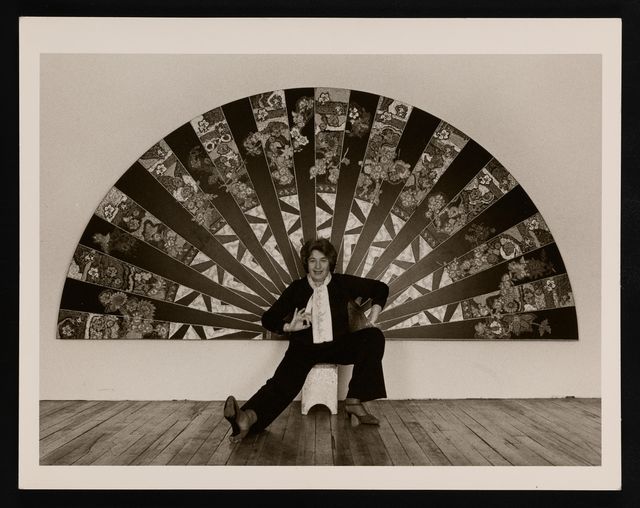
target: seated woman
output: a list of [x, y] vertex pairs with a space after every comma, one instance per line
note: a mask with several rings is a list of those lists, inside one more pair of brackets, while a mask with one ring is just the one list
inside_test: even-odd
[[[353, 371], [345, 401], [345, 412], [355, 426], [359, 423], [377, 425], [379, 421], [364, 408], [363, 402], [386, 397], [386, 392], [382, 367], [385, 339], [381, 330], [373, 326], [386, 302], [389, 290], [384, 282], [350, 275], [333, 273], [336, 265], [337, 253], [333, 245], [325, 239], [307, 241], [301, 249], [301, 257], [307, 276], [291, 283], [269, 310], [263, 314], [262, 323], [265, 328], [277, 334], [288, 334], [289, 346], [274, 375], [240, 408], [234, 396], [227, 397], [223, 414], [232, 426], [231, 442], [238, 442], [250, 432], [263, 430], [288, 406], [300, 391], [311, 368], [319, 363], [353, 364]], [[371, 309], [368, 317], [370, 326], [354, 332], [349, 331], [349, 302], [356, 299], [371, 300]]]

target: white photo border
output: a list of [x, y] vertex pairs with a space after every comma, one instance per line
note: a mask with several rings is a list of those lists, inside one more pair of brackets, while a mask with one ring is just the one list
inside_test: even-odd
[[[620, 187], [621, 21], [616, 19], [282, 19], [55, 18], [21, 18], [20, 23], [20, 327], [19, 488], [27, 489], [380, 489], [615, 490], [621, 487], [620, 378]], [[602, 56], [602, 341], [601, 345], [602, 389], [602, 466], [589, 467], [351, 467], [266, 467], [102, 466], [40, 466], [38, 453], [39, 349], [39, 307], [39, 273], [24, 268], [39, 265], [39, 58], [45, 53], [68, 54], [297, 54], [383, 54], [392, 55], [415, 54], [451, 55], [488, 54], [534, 55], [545, 54], [598, 54]], [[392, 35], [382, 40], [376, 35], [381, 29]]]

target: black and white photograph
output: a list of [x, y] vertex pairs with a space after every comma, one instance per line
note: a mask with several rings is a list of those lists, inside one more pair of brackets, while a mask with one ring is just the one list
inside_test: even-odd
[[620, 23], [615, 20], [585, 20], [109, 19], [22, 19], [21, 24], [21, 265], [34, 268], [21, 273], [21, 342], [20, 473], [23, 487], [49, 488], [268, 489], [278, 488], [421, 489], [468, 488], [616, 489], [620, 484], [619, 260], [620, 124]]

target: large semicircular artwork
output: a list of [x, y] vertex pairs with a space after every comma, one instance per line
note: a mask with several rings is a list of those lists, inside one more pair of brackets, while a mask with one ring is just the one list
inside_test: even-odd
[[469, 340], [578, 339], [577, 322], [571, 285], [560, 253], [547, 224], [526, 192], [498, 160], [458, 129], [424, 111], [394, 99], [358, 91], [329, 88], [298, 88], [262, 93], [212, 109], [186, 123], [149, 148], [108, 191], [91, 218], [72, 257], [61, 300], [57, 329], [59, 339], [157, 339], [182, 340], [283, 338], [266, 333], [259, 318], [291, 281], [305, 275], [298, 252], [304, 239], [326, 237], [340, 250], [336, 271], [380, 279], [390, 286], [389, 300], [378, 321], [388, 340]]

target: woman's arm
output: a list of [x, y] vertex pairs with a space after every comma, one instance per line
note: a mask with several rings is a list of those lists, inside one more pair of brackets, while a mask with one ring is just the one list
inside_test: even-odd
[[345, 274], [340, 275], [343, 279], [350, 298], [354, 300], [359, 297], [364, 301], [370, 299], [372, 306], [371, 312], [373, 313], [375, 307], [378, 307], [374, 314], [370, 314], [370, 319], [373, 323], [386, 303], [389, 292], [389, 288], [387, 284], [377, 280]]
[[285, 289], [278, 299], [263, 315], [261, 320], [263, 327], [272, 332], [281, 335], [285, 334], [284, 325], [292, 319], [296, 311], [294, 297], [295, 291], [294, 287], [295, 281]]
[[375, 324], [382, 309], [383, 308], [379, 305], [377, 304], [373, 304], [371, 308], [368, 318], [371, 323], [371, 324]]

